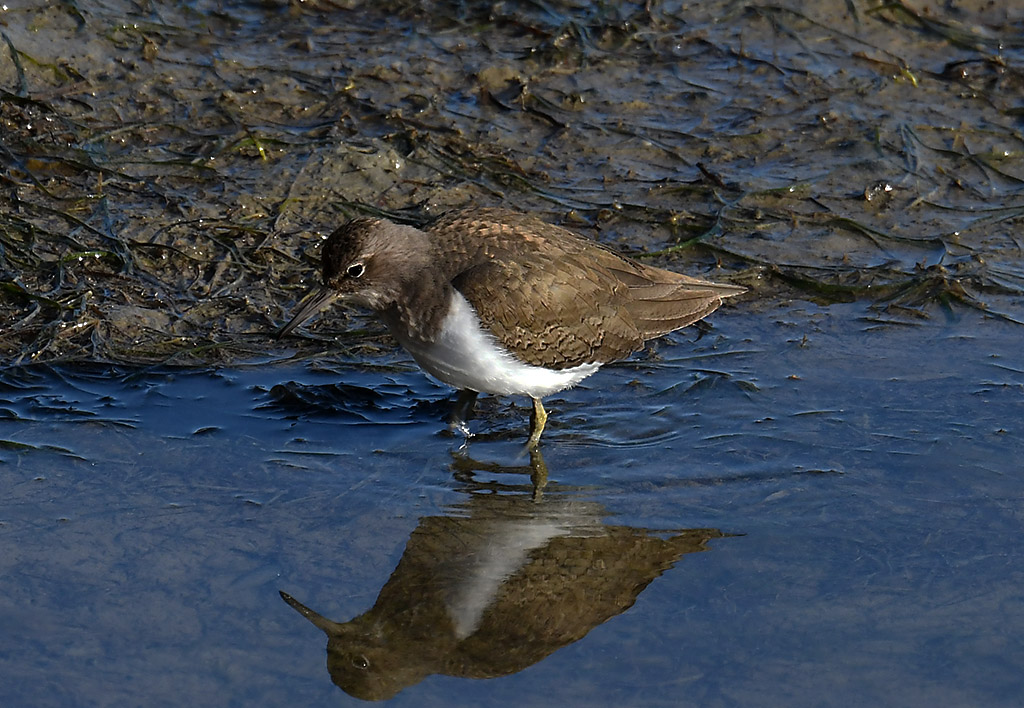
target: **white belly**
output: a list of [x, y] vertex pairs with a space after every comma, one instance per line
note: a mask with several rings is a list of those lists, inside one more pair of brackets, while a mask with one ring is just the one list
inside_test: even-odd
[[458, 291], [453, 291], [453, 296], [440, 333], [435, 342], [429, 345], [409, 340], [400, 327], [388, 323], [392, 333], [423, 369], [441, 381], [456, 388], [501, 395], [526, 395], [536, 398], [541, 398], [575, 385], [599, 369], [600, 363], [585, 364], [562, 370], [553, 370], [523, 363], [501, 347], [494, 336], [480, 325], [478, 316], [470, 303]]

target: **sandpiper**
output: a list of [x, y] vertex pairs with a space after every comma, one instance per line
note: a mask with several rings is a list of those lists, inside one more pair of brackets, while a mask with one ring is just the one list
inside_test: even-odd
[[726, 298], [745, 292], [741, 287], [710, 282], [636, 262], [578, 234], [535, 217], [499, 208], [473, 208], [451, 212], [421, 229], [378, 218], [358, 218], [340, 227], [326, 239], [322, 253], [322, 286], [300, 306], [280, 332], [282, 337], [335, 300], [368, 308], [381, 318], [392, 334], [426, 372], [461, 391], [453, 422], [461, 427], [478, 393], [529, 396], [533, 402], [529, 446], [538, 445], [547, 417], [541, 398], [575, 385], [598, 370], [601, 365], [622, 358], [641, 348], [645, 341], [692, 324], [716, 310]]

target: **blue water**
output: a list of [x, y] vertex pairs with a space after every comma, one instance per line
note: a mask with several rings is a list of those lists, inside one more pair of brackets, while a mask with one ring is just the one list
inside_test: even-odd
[[[879, 326], [862, 306], [783, 303], [759, 312], [744, 304], [716, 313], [710, 333], [678, 333], [549, 401], [551, 420], [541, 447], [550, 482], [534, 501], [524, 443], [529, 411], [525, 400], [482, 398], [469, 445], [444, 433], [451, 394], [416, 371], [399, 351], [371, 362], [270, 363], [230, 369], [128, 371], [110, 367], [9, 369], [0, 382], [0, 649], [3, 705], [345, 705], [362, 703], [333, 685], [325, 663], [326, 635], [281, 600], [279, 590], [340, 624], [368, 612], [381, 593], [383, 612], [407, 608], [375, 626], [411, 670], [374, 660], [398, 691], [394, 705], [1015, 706], [1024, 692], [1022, 493], [1024, 374], [1018, 326], [968, 313], [938, 314], [916, 326]], [[495, 627], [471, 667], [515, 664], [514, 630], [544, 611], [578, 619], [573, 640], [538, 650], [512, 672], [475, 680], [459, 642], [490, 623]], [[644, 554], [689, 529], [708, 532], [704, 542], [639, 569]], [[615, 596], [615, 610], [596, 618], [604, 593]], [[419, 623], [432, 612], [452, 626]]]

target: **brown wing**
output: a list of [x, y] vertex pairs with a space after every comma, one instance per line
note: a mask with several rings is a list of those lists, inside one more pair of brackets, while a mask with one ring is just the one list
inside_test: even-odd
[[558, 369], [568, 368], [586, 363], [605, 362], [624, 357], [641, 346], [644, 340], [622, 306], [628, 291], [623, 284], [599, 270], [583, 268], [579, 264], [532, 259], [528, 261], [495, 259], [465, 270], [453, 280], [453, 286], [469, 300], [485, 325], [505, 347], [526, 363]]
[[675, 330], [701, 319], [721, 305], [722, 299], [744, 291], [740, 287], [712, 283], [635, 262], [577, 234], [528, 215], [490, 208], [465, 210], [444, 216], [429, 228], [434, 232], [444, 232], [450, 249], [438, 256], [455, 272], [452, 283], [472, 303], [485, 324], [505, 346], [527, 363], [564, 369], [584, 363], [613, 361], [639, 349], [645, 340]]
[[714, 283], [658, 268], [644, 265], [618, 256], [626, 265], [609, 264], [609, 270], [629, 288], [629, 298], [625, 307], [645, 340], [682, 328], [703, 318], [718, 308], [724, 299], [745, 292], [741, 287]]

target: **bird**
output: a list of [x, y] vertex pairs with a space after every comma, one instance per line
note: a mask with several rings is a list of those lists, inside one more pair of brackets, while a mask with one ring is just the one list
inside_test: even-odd
[[716, 310], [724, 300], [746, 291], [737, 285], [715, 283], [638, 262], [575, 232], [532, 215], [503, 208], [479, 207], [454, 210], [419, 228], [380, 218], [356, 218], [337, 228], [324, 242], [321, 255], [322, 284], [301, 302], [278, 336], [286, 336], [318, 312], [337, 302], [369, 309], [381, 319], [396, 340], [428, 374], [460, 391], [451, 424], [462, 429], [478, 393], [528, 396], [534, 402], [528, 448], [537, 447], [548, 418], [541, 399], [579, 383], [607, 363], [619, 360], [642, 348], [646, 341], [690, 325]]

